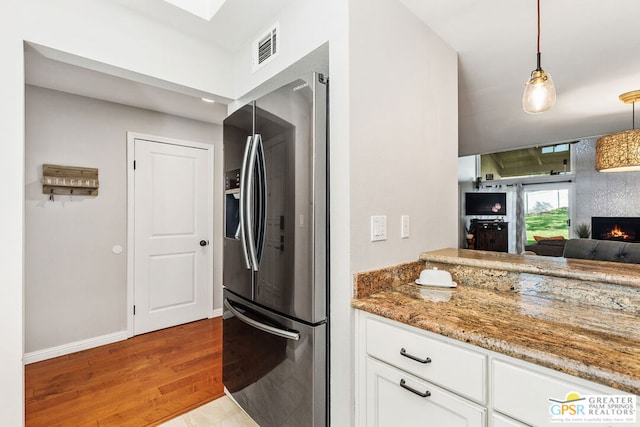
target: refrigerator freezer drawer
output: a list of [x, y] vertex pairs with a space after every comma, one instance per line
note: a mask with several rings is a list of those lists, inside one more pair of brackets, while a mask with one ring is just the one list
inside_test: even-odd
[[282, 317], [257, 306], [225, 289], [224, 293], [223, 340], [223, 379], [224, 385], [241, 407], [262, 427], [272, 427], [326, 426], [326, 323], [311, 326]]

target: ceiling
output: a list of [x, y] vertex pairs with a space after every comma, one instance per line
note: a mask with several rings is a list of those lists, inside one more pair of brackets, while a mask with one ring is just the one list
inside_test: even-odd
[[[43, 87], [74, 94], [160, 112], [220, 125], [227, 114], [227, 103], [233, 101], [222, 97], [212, 96], [217, 102], [213, 104], [203, 102], [194, 90], [165, 82], [158, 82], [146, 84], [140, 82], [154, 80], [143, 76], [136, 80], [118, 76], [117, 69], [113, 75], [104, 73], [82, 66], [56, 60], [55, 52], [42, 46], [25, 46], [25, 79], [27, 84]], [[265, 23], [270, 24], [279, 11], [292, 0], [227, 0], [210, 22], [163, 1], [155, 0], [109, 0], [132, 13], [142, 15], [147, 19], [151, 19], [182, 32], [206, 43], [214, 44], [231, 53], [238, 51], [242, 45], [265, 30]], [[78, 59], [79, 64], [88, 62]]]
[[237, 52], [241, 45], [251, 40], [267, 29], [273, 19], [281, 9], [294, 0], [227, 0], [209, 22], [163, 1], [155, 0], [110, 0], [135, 13], [156, 20], [183, 33], [208, 43], [213, 43], [230, 52]]
[[44, 56], [27, 44], [25, 48], [25, 80], [27, 84], [42, 87], [73, 94], [178, 116], [209, 123], [220, 124], [227, 114], [227, 105], [221, 102], [211, 103], [204, 103], [200, 97], [184, 93], [178, 90], [169, 90], [161, 87], [144, 84], [132, 80], [103, 73], [86, 68], [57, 61]]
[[[536, 115], [525, 114], [521, 107], [522, 85], [536, 65], [536, 0], [398, 0], [459, 53], [459, 155], [495, 152], [591, 137], [631, 128], [631, 107], [618, 100], [619, 94], [640, 88], [640, 33], [637, 29], [637, 18], [640, 14], [640, 0], [621, 0], [605, 3], [600, 0], [541, 0], [542, 22], [541, 45], [543, 69], [552, 75], [557, 91], [557, 103], [550, 111]], [[203, 105], [198, 98], [109, 76], [104, 84], [95, 84], [101, 74], [85, 69], [67, 70], [71, 66], [31, 55], [27, 60], [27, 79], [29, 83], [108, 100], [108, 96], [119, 96], [116, 102], [218, 123], [224, 115], [224, 105]], [[209, 22], [159, 0], [110, 0], [131, 12], [159, 21], [206, 43], [213, 43], [232, 53], [261, 31], [291, 0], [228, 0]], [[176, 112], [165, 111], [166, 105], [178, 105], [182, 103], [189, 106]], [[218, 108], [219, 113], [211, 114], [207, 109]], [[127, 98], [142, 91], [143, 97]], [[65, 73], [74, 73], [72, 78], [64, 78]]]
[[541, 38], [542, 68], [551, 74], [557, 90], [557, 103], [550, 111], [535, 115], [524, 113], [521, 107], [523, 85], [536, 65], [537, 0], [399, 0], [459, 53], [459, 154], [464, 155], [500, 151], [510, 148], [534, 146], [595, 136], [632, 128], [632, 107], [618, 100], [618, 94], [640, 89], [640, 32], [637, 27], [637, 18], [640, 14], [640, 0], [616, 0], [612, 2], [597, 0], [541, 0]]

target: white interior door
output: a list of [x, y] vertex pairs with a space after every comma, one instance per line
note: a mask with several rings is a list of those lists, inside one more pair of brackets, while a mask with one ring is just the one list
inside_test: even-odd
[[211, 237], [213, 180], [212, 154], [206, 146], [188, 146], [136, 138], [134, 142], [135, 163], [134, 182], [134, 304], [133, 331], [134, 335], [173, 326], [207, 317], [212, 303], [212, 268]]

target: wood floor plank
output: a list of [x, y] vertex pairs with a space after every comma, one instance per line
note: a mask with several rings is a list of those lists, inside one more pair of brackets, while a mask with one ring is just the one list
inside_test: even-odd
[[56, 426], [154, 426], [211, 401], [223, 395], [222, 374], [222, 318], [203, 320], [134, 337], [124, 341], [32, 364], [25, 366], [25, 427]]

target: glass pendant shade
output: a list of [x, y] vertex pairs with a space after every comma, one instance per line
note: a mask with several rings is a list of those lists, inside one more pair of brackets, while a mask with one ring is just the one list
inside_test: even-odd
[[541, 66], [540, 35], [541, 24], [540, 11], [540, 0], [537, 0], [537, 67], [531, 72], [530, 79], [525, 84], [525, 88], [522, 99], [522, 108], [526, 113], [535, 114], [544, 112], [550, 109], [556, 103], [556, 90], [550, 75], [543, 70]]
[[522, 99], [522, 107], [525, 112], [532, 114], [544, 112], [550, 109], [556, 103], [556, 91], [550, 75], [541, 69], [536, 69], [531, 73], [531, 77], [529, 81], [525, 82], [525, 88]]

